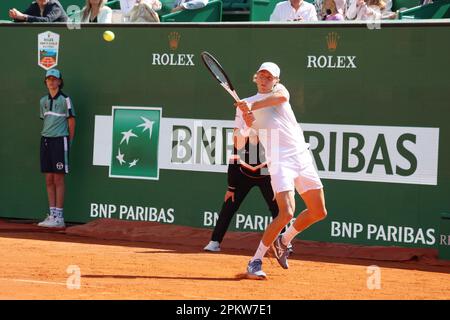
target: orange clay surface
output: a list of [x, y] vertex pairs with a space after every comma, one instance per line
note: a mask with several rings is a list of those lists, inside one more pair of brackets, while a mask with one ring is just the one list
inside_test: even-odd
[[[242, 279], [239, 274], [244, 272], [253, 250], [225, 248], [222, 253], [204, 253], [201, 246], [187, 243], [183, 245], [98, 239], [42, 230], [4, 230], [0, 228], [0, 299], [203, 299], [359, 299], [450, 299], [450, 270], [448, 266], [429, 266], [421, 264], [313, 256], [296, 253], [291, 257], [289, 270], [282, 270], [274, 259], [265, 258], [263, 267], [268, 276], [268, 280], [260, 281]], [[381, 273], [381, 289], [369, 290], [367, 284], [368, 278], [367, 267], [371, 265], [379, 265]], [[67, 288], [68, 267], [74, 265], [80, 269], [81, 277], [79, 290]]]

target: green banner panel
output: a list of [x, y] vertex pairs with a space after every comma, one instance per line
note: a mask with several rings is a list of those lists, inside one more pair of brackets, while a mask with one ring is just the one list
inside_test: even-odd
[[[210, 75], [201, 62], [200, 53], [205, 50], [217, 57], [231, 78], [240, 97], [249, 97], [257, 91], [251, 77], [263, 61], [273, 61], [281, 67], [281, 81], [290, 91], [293, 109], [303, 129], [325, 189], [329, 217], [301, 234], [301, 239], [356, 244], [437, 247], [445, 236], [439, 233], [440, 214], [450, 210], [450, 140], [449, 83], [450, 24], [398, 23], [378, 26], [333, 24], [321, 25], [214, 24], [208, 25], [99, 25], [68, 28], [64, 25], [1, 25], [0, 94], [0, 129], [2, 140], [0, 151], [1, 194], [0, 217], [43, 219], [47, 211], [45, 182], [39, 168], [39, 145], [42, 122], [39, 118], [39, 99], [47, 93], [44, 83], [45, 68], [55, 66], [61, 70], [65, 81], [64, 92], [71, 97], [76, 113], [76, 133], [70, 156], [70, 173], [66, 178], [66, 221], [85, 222], [100, 218], [163, 222], [172, 224], [211, 228], [221, 207], [226, 189], [227, 156], [230, 152], [234, 113], [233, 100]], [[253, 189], [239, 210], [229, 229], [243, 231], [262, 231], [270, 221], [270, 214], [258, 189]], [[109, 43], [102, 39], [105, 30], [114, 31], [115, 39]], [[297, 195], [297, 213], [305, 207]]]

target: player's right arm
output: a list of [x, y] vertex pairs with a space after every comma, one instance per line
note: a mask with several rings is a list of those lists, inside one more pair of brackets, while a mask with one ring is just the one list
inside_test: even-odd
[[249, 111], [253, 111], [269, 107], [274, 107], [279, 106], [286, 102], [288, 102], [290, 97], [289, 93], [285, 87], [281, 84], [277, 84], [274, 88], [272, 94], [260, 100], [250, 103], [246, 101], [242, 100], [235, 103], [235, 106], [241, 110], [244, 114], [244, 121], [245, 119], [245, 115], [249, 113]]

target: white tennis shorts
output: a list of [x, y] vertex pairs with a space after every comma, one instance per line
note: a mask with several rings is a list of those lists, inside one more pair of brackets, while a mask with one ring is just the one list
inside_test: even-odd
[[271, 177], [271, 182], [274, 194], [285, 191], [293, 191], [294, 187], [300, 195], [301, 194], [311, 190], [324, 188], [316, 170], [309, 150], [308, 149], [300, 153], [278, 161], [269, 164], [269, 170]]

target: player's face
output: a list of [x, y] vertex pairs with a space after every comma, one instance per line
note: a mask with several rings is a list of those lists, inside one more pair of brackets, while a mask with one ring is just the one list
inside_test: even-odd
[[61, 80], [55, 77], [51, 76], [46, 78], [46, 84], [48, 89], [51, 90], [56, 90], [58, 89], [61, 82]]
[[276, 78], [269, 72], [265, 70], [264, 70], [257, 72], [255, 80], [258, 90], [259, 93], [270, 93], [277, 82], [277, 78]]

